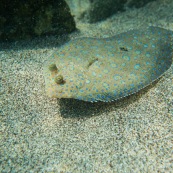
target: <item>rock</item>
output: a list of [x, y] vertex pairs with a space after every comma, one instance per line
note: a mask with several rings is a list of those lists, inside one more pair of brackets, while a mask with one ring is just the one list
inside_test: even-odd
[[154, 0], [113, 0], [66, 0], [66, 1], [68, 4], [72, 13], [75, 17], [76, 20], [80, 20], [84, 22], [86, 22], [93, 23], [104, 19], [118, 12], [119, 11], [123, 11], [128, 7], [138, 7], [136, 8], [143, 6], [147, 3]]
[[70, 10], [68, 6], [64, 0], [40, 0], [36, 1], [32, 0], [25, 0], [27, 1], [19, 0], [12, 1], [8, 0], [1, 0], [0, 3], [0, 39], [3, 40], [14, 40], [30, 38], [36, 36], [48, 35], [52, 34], [56, 35], [60, 35], [65, 33], [69, 33], [75, 30], [75, 23], [73, 18], [70, 13]]

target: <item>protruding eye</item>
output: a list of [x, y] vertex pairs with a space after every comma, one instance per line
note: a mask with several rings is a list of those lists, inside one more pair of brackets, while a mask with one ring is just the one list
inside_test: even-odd
[[57, 68], [56, 64], [51, 64], [49, 67], [49, 69], [51, 72], [56, 71], [57, 71]]
[[57, 75], [54, 80], [57, 84], [63, 84], [64, 83], [63, 76], [61, 75]]

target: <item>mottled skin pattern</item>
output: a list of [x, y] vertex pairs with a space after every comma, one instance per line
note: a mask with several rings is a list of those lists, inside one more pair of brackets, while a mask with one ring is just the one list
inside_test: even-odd
[[[73, 98], [91, 102], [102, 101], [111, 101], [127, 96], [136, 92], [145, 87], [158, 78], [171, 66], [172, 60], [172, 49], [173, 32], [157, 27], [150, 27], [142, 30], [133, 30], [108, 38], [103, 39], [91, 38], [80, 38], [69, 42], [63, 46], [48, 59], [44, 66], [44, 73], [47, 93], [49, 97], [64, 98]], [[60, 85], [55, 82], [55, 77], [58, 75], [63, 76], [63, 81]], [[58, 70], [51, 72], [48, 67], [52, 64], [56, 64]]]

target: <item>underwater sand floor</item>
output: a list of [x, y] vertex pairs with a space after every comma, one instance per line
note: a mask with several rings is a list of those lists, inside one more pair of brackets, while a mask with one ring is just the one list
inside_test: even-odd
[[[42, 68], [45, 61], [58, 47], [61, 43], [63, 39], [57, 40], [51, 37], [38, 44], [38, 40], [34, 40], [29, 43], [25, 42], [17, 42], [11, 45], [1, 45], [2, 49], [0, 52], [0, 147], [0, 172], [102, 172], [171, 172], [173, 169], [172, 160], [173, 114], [173, 66], [165, 73], [163, 77], [138, 93], [129, 97], [109, 103], [90, 103], [69, 99], [50, 99], [45, 95]], [[84, 24], [78, 23], [77, 26], [81, 31], [77, 33], [71, 34], [70, 38], [86, 36], [108, 37], [132, 28], [140, 27], [151, 24], [173, 30], [173, 22], [171, 16], [173, 16], [173, 2], [171, 5], [163, 4], [163, 0], [151, 3], [147, 7], [140, 9], [132, 10], [113, 16], [105, 21], [97, 24]]]

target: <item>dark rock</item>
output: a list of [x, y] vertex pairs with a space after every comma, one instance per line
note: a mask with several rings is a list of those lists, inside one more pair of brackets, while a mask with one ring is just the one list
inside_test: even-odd
[[1, 0], [0, 3], [0, 39], [3, 40], [14, 40], [30, 38], [37, 36], [49, 35], [51, 34], [55, 35], [59, 35], [69, 33], [75, 30], [75, 23], [73, 18], [70, 13], [69, 7], [68, 6], [64, 0], [40, 0], [36, 1], [32, 0], [13, 0], [15, 1], [7, 0]]
[[134, 7], [138, 8], [142, 7], [148, 3], [149, 2], [154, 1], [156, 0], [128, 0], [126, 4], [126, 6], [132, 8], [130, 7]]

